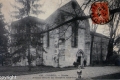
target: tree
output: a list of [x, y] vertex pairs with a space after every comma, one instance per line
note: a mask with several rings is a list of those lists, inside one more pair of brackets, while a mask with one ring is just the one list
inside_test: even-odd
[[[114, 19], [109, 23], [109, 30], [110, 30], [109, 36], [110, 35], [109, 43], [108, 43], [108, 54], [107, 54], [107, 60], [109, 60], [110, 56], [112, 56], [113, 55], [114, 41], [117, 35], [116, 35], [116, 32], [118, 28], [118, 24], [119, 24], [119, 19], [117, 19], [117, 17], [114, 17]], [[115, 14], [115, 15], [118, 15], [118, 18], [120, 17], [119, 14]], [[116, 19], [116, 20], [115, 20]], [[114, 20], [115, 20], [115, 21]], [[117, 21], [116, 20], [117, 20]]]
[[43, 6], [38, 2], [41, 0], [15, 0], [16, 3], [18, 3], [18, 5], [11, 5], [17, 10], [12, 12], [14, 14], [12, 16], [18, 19], [21, 19], [28, 16], [33, 15], [31, 14], [37, 15], [41, 13], [45, 13], [42, 11], [38, 9]]
[[[43, 50], [42, 44], [39, 39], [43, 37], [41, 34], [34, 34], [34, 33], [42, 31], [42, 26], [40, 31], [39, 27], [38, 29], [38, 24], [41, 26], [42, 24], [43, 26], [43, 23], [39, 23], [40, 22], [41, 22], [38, 18], [30, 16], [31, 15], [33, 14], [38, 15], [38, 14], [44, 12], [38, 9], [42, 6], [42, 5], [37, 2], [41, 0], [15, 0], [15, 3], [16, 1], [19, 5], [20, 3], [20, 6], [12, 5], [16, 10], [17, 8], [17, 10], [12, 12], [15, 13], [12, 16], [18, 19], [21, 19], [17, 21], [11, 24], [11, 25], [14, 30], [14, 34], [12, 34], [13, 40], [15, 40], [15, 42], [12, 42], [10, 46], [14, 47], [15, 48], [13, 53], [12, 54], [12, 55], [16, 55], [17, 54], [18, 56], [14, 58], [13, 57], [13, 62], [19, 61], [21, 57], [27, 57], [29, 66], [29, 71], [31, 71], [31, 67], [32, 59], [33, 58], [30, 50], [32, 46], [33, 47], [36, 48], [36, 51], [40, 49], [38, 47], [40, 46], [42, 49]], [[28, 54], [25, 53], [27, 52]]]
[[[113, 55], [114, 41], [117, 35], [116, 33], [117, 33], [119, 21], [120, 19], [120, 13], [116, 13], [112, 14], [112, 16], [113, 17], [111, 21], [110, 21], [108, 25], [109, 27], [109, 35], [110, 37], [108, 45], [108, 51], [107, 55], [106, 60], [109, 61], [109, 58]], [[113, 0], [115, 1], [111, 1], [110, 6], [111, 4], [110, 9], [112, 9], [119, 8], [120, 6], [119, 4], [120, 2], [119, 0]]]
[[5, 59], [5, 55], [8, 53], [7, 46], [7, 38], [5, 34], [7, 33], [7, 29], [6, 31], [5, 26], [4, 17], [1, 11], [2, 5], [0, 2], [0, 55], [3, 55], [1, 57], [2, 61], [1, 59], [2, 63], [2, 65], [3, 67], [3, 63]]
[[[109, 2], [108, 3], [110, 11], [110, 22], [108, 23], [109, 29], [110, 34], [109, 35], [110, 37], [108, 45], [108, 49], [107, 58], [106, 56], [107, 60], [109, 60], [110, 56], [114, 55], [113, 54], [114, 42], [114, 40], [117, 35], [116, 34], [116, 30], [117, 32], [120, 17], [120, 14], [117, 12], [120, 12], [120, 1], [118, 0], [105, 0]], [[84, 10], [96, 1], [105, 1], [103, 0], [87, 0], [86, 3], [85, 1], [81, 7], [83, 7], [83, 11]], [[91, 58], [90, 56], [90, 61], [92, 64], [92, 48], [94, 37], [94, 32], [91, 39], [91, 47], [90, 52]]]

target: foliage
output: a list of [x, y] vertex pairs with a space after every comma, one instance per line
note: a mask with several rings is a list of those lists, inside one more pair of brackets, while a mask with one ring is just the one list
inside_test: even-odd
[[[4, 60], [6, 57], [5, 56], [8, 52], [7, 44], [8, 40], [6, 35], [7, 31], [5, 28], [4, 16], [3, 15], [1, 11], [2, 10], [0, 10], [0, 53], [2, 56], [2, 66], [4, 61]], [[0, 9], [3, 7], [2, 6], [2, 4], [0, 2]]]
[[[39, 4], [39, 1], [41, 0], [15, 0], [16, 3], [18, 3], [18, 5], [11, 5], [17, 10], [12, 12], [15, 13], [12, 16], [18, 19], [21, 19], [17, 21], [12, 23], [11, 27], [13, 32], [13, 34], [11, 34], [11, 39], [15, 41], [11, 42], [10, 46], [14, 49], [14, 52], [12, 52], [12, 55], [14, 63], [17, 61], [19, 61], [20, 58], [23, 57], [27, 57], [29, 66], [29, 70], [31, 70], [30, 65], [31, 67], [32, 58], [31, 60], [32, 54], [30, 50], [31, 48], [32, 47], [36, 48], [36, 51], [39, 51], [37, 50], [40, 45], [42, 48], [41, 41], [39, 40], [41, 37], [42, 36], [34, 33], [37, 33], [41, 31], [39, 27], [37, 26], [42, 26], [43, 24], [38, 18], [30, 16], [30, 15], [35, 14], [33, 15], [37, 15], [44, 12], [38, 9], [43, 5]], [[14, 57], [16, 56], [19, 58]], [[25, 54], [28, 53], [27, 55]], [[17, 58], [18, 60], [16, 60]]]
[[[112, 14], [113, 19], [112, 17], [112, 19], [108, 25], [109, 26], [109, 30], [110, 34], [109, 32], [110, 37], [108, 45], [108, 49], [107, 60], [109, 60], [109, 58], [113, 55], [113, 51], [115, 39], [117, 35], [116, 33], [117, 33], [119, 21], [120, 15], [119, 13], [114, 13], [116, 14]], [[119, 0], [115, 0], [113, 1], [111, 0], [109, 4], [111, 5], [110, 8], [111, 9], [119, 8], [120, 6], [119, 4], [120, 2]]]
[[[13, 53], [12, 52], [13, 60], [15, 59], [13, 58], [20, 59], [22, 57], [23, 57], [27, 56], [25, 57], [29, 56], [27, 54], [26, 56], [26, 51], [27, 53], [29, 48], [27, 47], [29, 46], [33, 48], [36, 48], [37, 50], [38, 51], [39, 51], [38, 47], [41, 46], [42, 48], [42, 42], [41, 44], [40, 38], [44, 37], [43, 36], [39, 34], [36, 33], [41, 32], [41, 29], [37, 26], [38, 24], [42, 26], [44, 23], [41, 23], [41, 20], [38, 19], [35, 17], [30, 16], [25, 18], [24, 18], [12, 23], [11, 25], [14, 30], [17, 30], [15, 31], [16, 33], [11, 34], [11, 39], [12, 37], [14, 41], [9, 45], [12, 47], [16, 47], [16, 51], [15, 49]], [[20, 58], [13, 57], [16, 55], [20, 57]], [[14, 62], [16, 63], [16, 62], [20, 60], [15, 60]], [[37, 22], [38, 20], [39, 20], [39, 22]], [[37, 20], [35, 20], [36, 18]]]
[[78, 67], [79, 65], [79, 63], [77, 62], [75, 62], [73, 63], [74, 67]]
[[[114, 51], [112, 56], [110, 56], [110, 62], [111, 64], [120, 65], [120, 55], [115, 53]], [[119, 62], [119, 63], [118, 64], [118, 62]]]
[[41, 3], [40, 5], [39, 2], [41, 0], [15, 0], [16, 3], [18, 3], [17, 7], [16, 5], [11, 5], [16, 9], [18, 10], [12, 12], [15, 14], [13, 15], [12, 16], [18, 19], [28, 16], [32, 14], [39, 15], [37, 14], [44, 13], [43, 11], [39, 10], [41, 6], [42, 7]]

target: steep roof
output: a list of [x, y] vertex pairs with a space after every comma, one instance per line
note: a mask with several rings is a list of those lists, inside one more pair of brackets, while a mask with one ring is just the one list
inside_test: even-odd
[[[43, 25], [47, 24], [45, 22], [45, 21], [36, 17], [30, 16], [23, 18], [19, 20], [15, 21], [11, 23], [11, 28], [14, 29], [22, 29], [20, 30], [25, 29], [25, 27], [25, 25], [29, 24], [30, 25], [34, 27], [38, 28], [39, 31], [45, 27]], [[28, 27], [30, 26], [26, 26], [27, 27]]]
[[[102, 34], [98, 33], [94, 33], [94, 36], [101, 37], [109, 39], [110, 38]], [[91, 36], [93, 33], [91, 30], [90, 32]]]
[[[72, 0], [74, 1], [71, 1], [59, 8], [52, 14], [46, 19], [47, 24], [48, 23], [55, 22], [53, 21], [57, 19], [56, 18], [60, 17], [57, 15], [63, 14], [65, 17], [65, 15], [70, 16], [76, 16], [76, 14], [77, 13], [80, 17], [81, 15], [84, 16], [85, 16], [84, 12], [82, 10], [76, 0]], [[74, 12], [74, 9], [72, 7], [72, 3], [74, 3], [76, 6], [75, 10]], [[75, 13], [75, 11], [77, 12]]]
[[15, 21], [11, 23], [11, 26], [14, 27], [18, 26], [18, 24], [21, 24], [29, 23], [33, 24], [31, 23], [35, 24], [39, 24], [44, 25], [45, 23], [42, 19], [36, 18], [38, 17], [28, 16], [30, 17], [26, 17], [19, 20]]
[[[82, 16], [85, 16], [84, 12], [82, 10], [78, 3], [76, 0], [72, 0], [66, 4], [59, 8], [59, 10], [69, 13], [72, 15], [73, 14], [73, 15], [76, 15], [77, 12], [77, 15], [81, 16], [82, 15]], [[74, 11], [73, 7], [75, 7], [75, 11]], [[76, 13], [75, 12], [76, 12]]]

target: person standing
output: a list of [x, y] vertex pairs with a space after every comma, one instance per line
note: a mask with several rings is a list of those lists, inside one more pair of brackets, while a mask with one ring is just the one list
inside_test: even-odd
[[84, 58], [83, 64], [84, 62], [84, 67], [86, 67], [86, 63], [87, 63], [85, 59]]

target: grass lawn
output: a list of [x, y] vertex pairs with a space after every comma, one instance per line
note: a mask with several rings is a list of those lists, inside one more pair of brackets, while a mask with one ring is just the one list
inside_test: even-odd
[[10, 75], [8, 76], [13, 75], [17, 76], [20, 75], [24, 75], [33, 74], [42, 73], [51, 72], [62, 71], [69, 70], [78, 69], [74, 67], [68, 67], [60, 68], [56, 68], [49, 66], [40, 66], [32, 67], [32, 70], [30, 71], [28, 71], [28, 67], [24, 67], [20, 66], [19, 67], [15, 67], [9, 66], [11, 67], [5, 66], [1, 66], [0, 69], [0, 76], [6, 76]]

